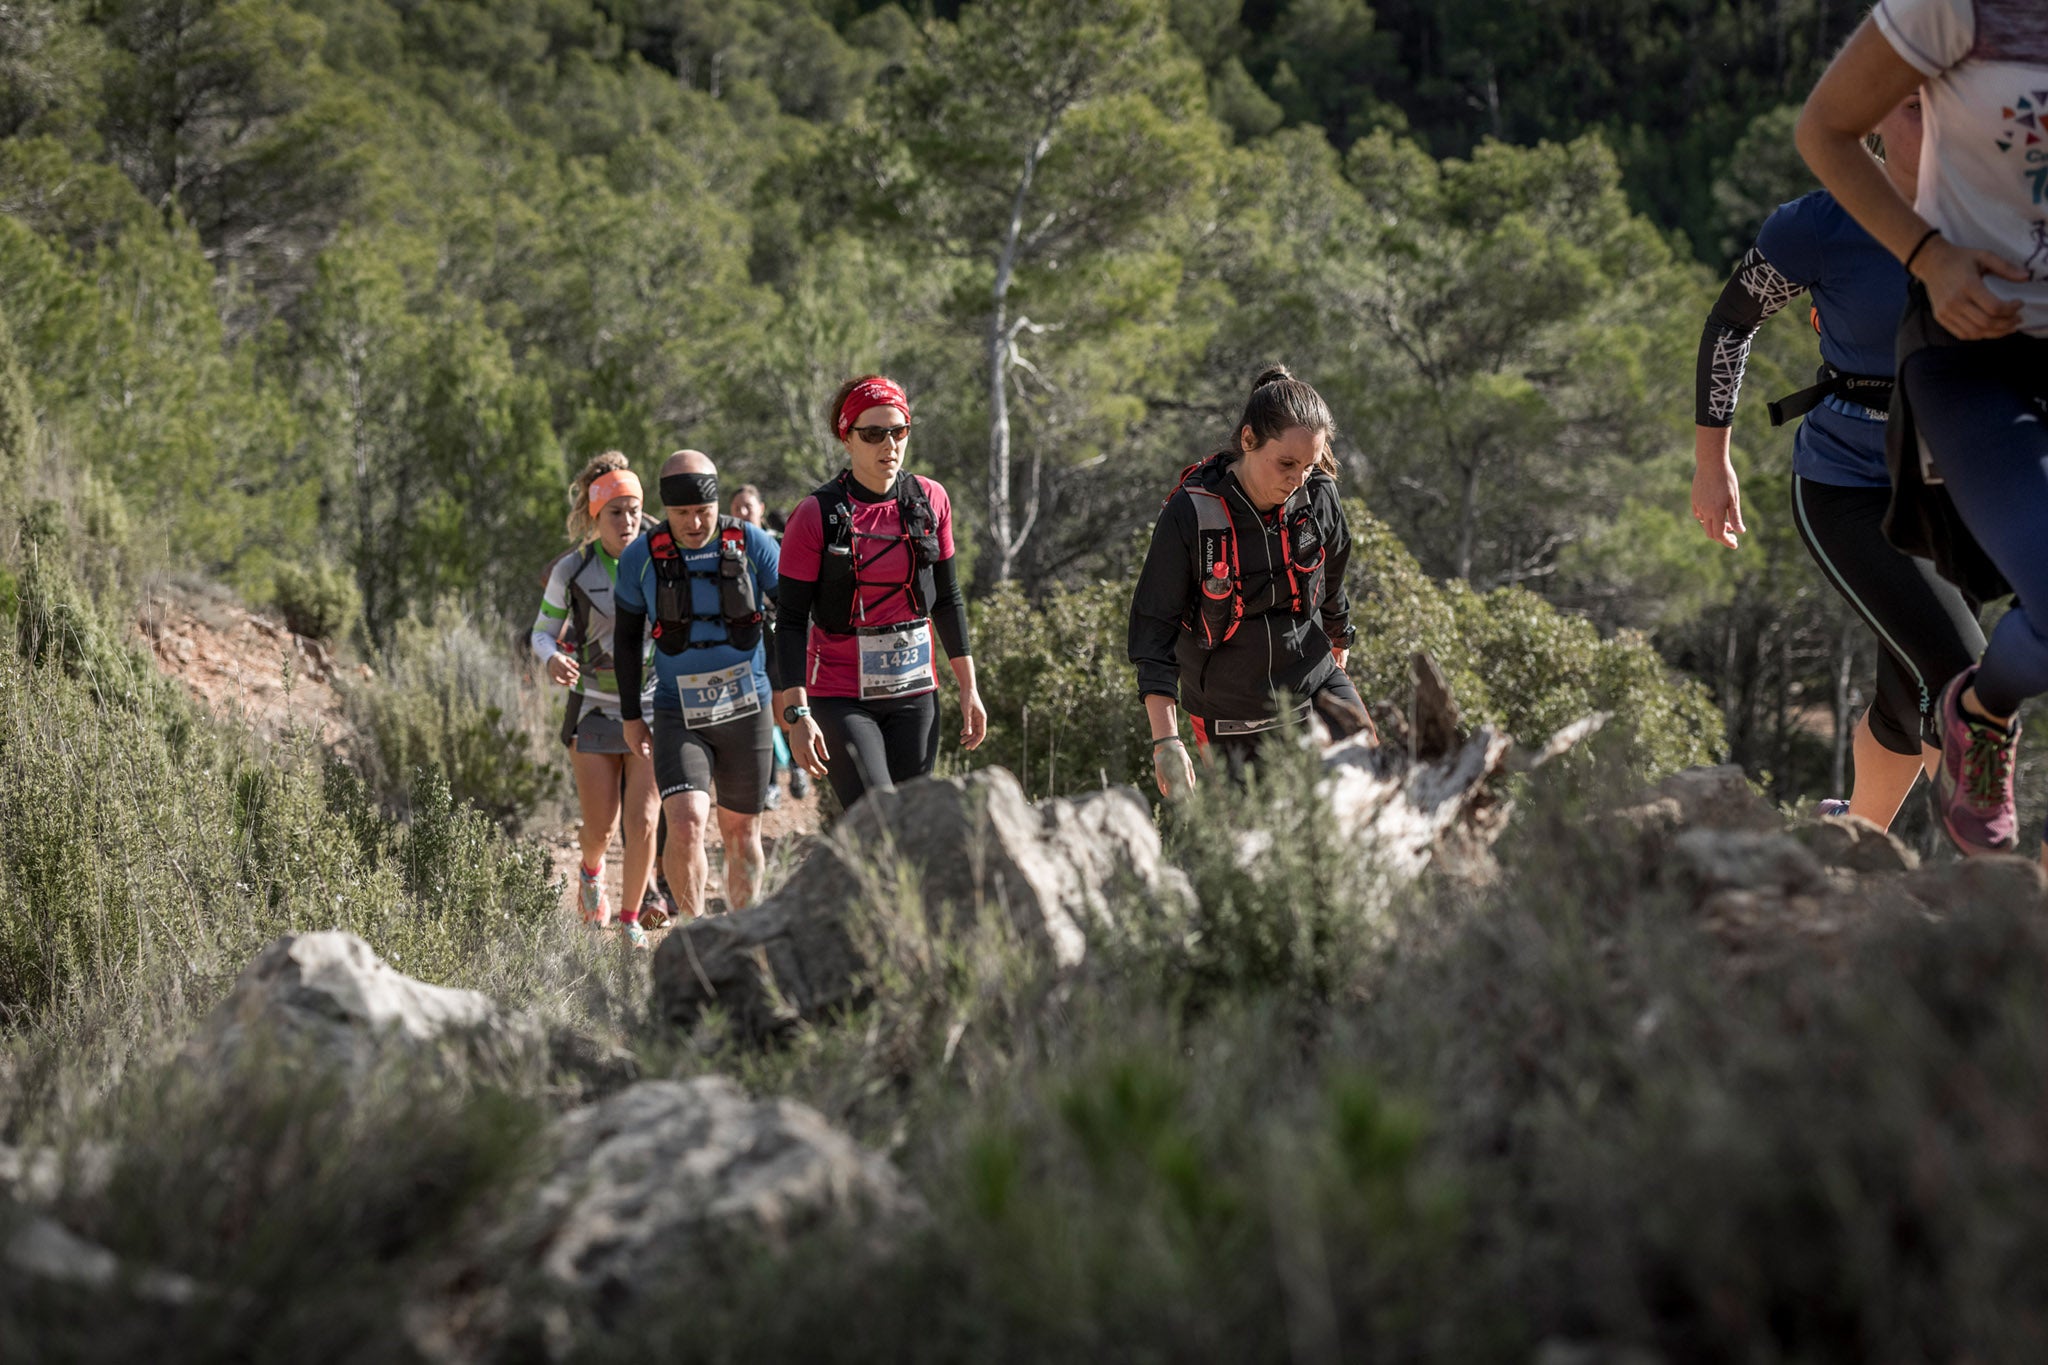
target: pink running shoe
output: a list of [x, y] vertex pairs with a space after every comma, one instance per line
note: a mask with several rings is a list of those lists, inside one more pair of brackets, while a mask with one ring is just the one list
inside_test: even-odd
[[1942, 693], [1939, 705], [1939, 725], [1942, 742], [1941, 761], [1936, 773], [1936, 795], [1944, 826], [1953, 843], [1966, 855], [2013, 852], [2017, 846], [2017, 815], [2014, 788], [2014, 758], [2020, 728], [2016, 720], [2009, 730], [1965, 714], [1959, 699], [1979, 671], [1974, 666], [1951, 680]]
[[610, 927], [611, 914], [602, 888], [601, 875], [593, 875], [579, 868], [579, 909], [583, 922], [601, 927]]
[[1847, 800], [1836, 798], [1823, 799], [1818, 803], [1817, 814], [1822, 817], [1837, 817], [1846, 816], [1849, 812], [1850, 804]]

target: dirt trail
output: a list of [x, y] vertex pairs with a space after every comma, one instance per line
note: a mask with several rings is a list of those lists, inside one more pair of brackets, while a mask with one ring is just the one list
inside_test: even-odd
[[[152, 591], [138, 615], [137, 627], [161, 672], [181, 683], [214, 714], [240, 722], [273, 743], [296, 729], [310, 732], [324, 748], [347, 756], [358, 739], [347, 720], [336, 678], [345, 670], [353, 681], [372, 682], [376, 675], [367, 665], [340, 665], [321, 644], [295, 635], [278, 621], [247, 609], [223, 591], [173, 584]], [[820, 827], [815, 786], [802, 802], [789, 796], [785, 787], [779, 807], [763, 816], [763, 837], [771, 868], [791, 857], [800, 842]], [[573, 823], [539, 836], [564, 884], [563, 914], [576, 916], [577, 829]], [[615, 833], [606, 860], [606, 894], [615, 914], [621, 898], [623, 844]], [[713, 846], [704, 902], [724, 904], [722, 852]]]
[[[765, 812], [762, 818], [763, 842], [771, 874], [777, 863], [793, 857], [803, 841], [820, 828], [816, 783], [801, 802], [790, 796], [783, 782], [784, 788], [778, 808]], [[577, 828], [571, 824], [546, 841], [555, 871], [565, 882], [564, 914], [576, 915], [575, 890], [579, 861]], [[607, 901], [616, 916], [622, 897], [623, 842], [615, 830], [607, 851], [603, 879]], [[709, 871], [704, 890], [704, 904], [723, 907], [725, 894], [722, 851], [714, 834], [708, 855]], [[650, 948], [659, 943], [666, 929], [650, 931]]]
[[[138, 615], [137, 626], [161, 671], [180, 682], [216, 715], [239, 720], [267, 740], [276, 741], [294, 728], [310, 731], [324, 747], [346, 753], [353, 739], [335, 683], [338, 666], [321, 644], [295, 635], [280, 622], [248, 610], [222, 593], [172, 585], [151, 591]], [[367, 666], [358, 665], [354, 671], [365, 680], [375, 676]]]

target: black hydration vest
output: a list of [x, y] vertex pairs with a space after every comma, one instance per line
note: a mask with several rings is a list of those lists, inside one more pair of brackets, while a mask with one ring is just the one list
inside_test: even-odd
[[[1184, 469], [1175, 490], [1187, 493], [1197, 513], [1198, 529], [1192, 564], [1199, 602], [1183, 622], [1204, 650], [1214, 649], [1232, 637], [1246, 615], [1241, 561], [1238, 550], [1236, 529], [1223, 493], [1210, 486], [1233, 457], [1219, 453]], [[1318, 476], [1313, 473], [1280, 508], [1279, 523], [1285, 592], [1276, 604], [1292, 616], [1303, 616], [1321, 604], [1326, 547], [1311, 510], [1311, 488]]]
[[[691, 569], [665, 521], [649, 534], [650, 560], [658, 580], [652, 636], [658, 650], [673, 656], [688, 649], [728, 644], [742, 651], [750, 651], [761, 642], [765, 618], [760, 595], [746, 552], [744, 525], [738, 518], [718, 517], [717, 556], [715, 568]], [[707, 614], [694, 612], [691, 589], [693, 579], [715, 578], [721, 610]], [[726, 639], [691, 641], [691, 625], [700, 621], [723, 623]]]
[[[932, 566], [941, 558], [935, 514], [921, 480], [905, 472], [896, 479], [894, 492], [901, 528], [893, 537], [854, 532], [850, 469], [813, 492], [821, 511], [823, 545], [811, 617], [822, 629], [835, 634], [849, 634], [862, 625], [891, 625], [927, 616], [936, 593]], [[857, 587], [879, 585], [903, 590], [909, 607], [903, 616], [888, 620], [854, 621]], [[911, 572], [902, 583], [862, 577], [861, 568], [896, 543], [908, 543]], [[889, 541], [875, 556], [861, 553], [857, 540]]]

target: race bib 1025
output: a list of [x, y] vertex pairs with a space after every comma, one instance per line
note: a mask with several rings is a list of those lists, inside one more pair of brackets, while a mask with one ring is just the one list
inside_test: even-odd
[[704, 729], [757, 714], [761, 709], [761, 700], [755, 688], [752, 661], [745, 661], [721, 670], [678, 677], [677, 685], [685, 726], [691, 729]]

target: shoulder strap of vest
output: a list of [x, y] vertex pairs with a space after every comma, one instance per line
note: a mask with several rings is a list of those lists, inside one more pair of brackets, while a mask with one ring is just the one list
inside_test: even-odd
[[581, 585], [581, 578], [595, 557], [599, 542], [593, 539], [578, 551], [569, 552], [575, 556], [575, 564], [568, 577], [565, 595], [570, 615], [570, 626], [575, 642], [574, 647], [580, 654], [589, 641], [589, 612], [591, 604]]
[[747, 564], [749, 574], [752, 573], [751, 560], [747, 558], [746, 549], [745, 523], [735, 517], [721, 516], [718, 520], [720, 544], [736, 544], [739, 548], [741, 560]]
[[[914, 474], [906, 473], [897, 481], [896, 492], [900, 526], [905, 533], [924, 534], [934, 529], [935, 518], [929, 497], [922, 480]], [[912, 516], [920, 518], [920, 530], [912, 532]]]
[[811, 495], [819, 505], [821, 524], [821, 539], [823, 546], [828, 547], [851, 538], [851, 495], [845, 485], [851, 471], [843, 471], [840, 475], [819, 486]]
[[1204, 531], [1213, 531], [1228, 535], [1234, 535], [1234, 528], [1223, 496], [1211, 490], [1190, 486], [1185, 488], [1196, 511], [1199, 528]]

